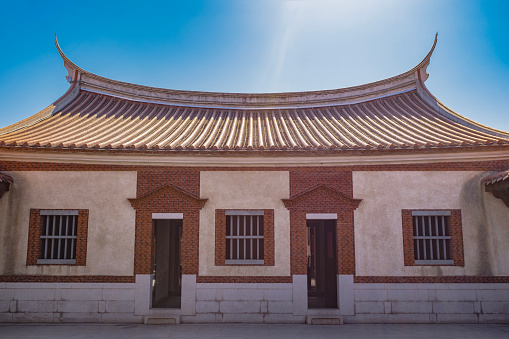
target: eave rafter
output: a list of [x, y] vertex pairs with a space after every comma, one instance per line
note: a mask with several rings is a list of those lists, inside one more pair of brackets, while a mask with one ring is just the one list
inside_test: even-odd
[[0, 199], [1, 199], [5, 192], [9, 191], [10, 185], [13, 184], [13, 178], [5, 174], [0, 173]]
[[494, 197], [503, 201], [508, 208], [509, 206], [509, 169], [504, 171], [499, 172], [484, 178], [481, 182], [485, 187], [485, 191], [493, 194]]

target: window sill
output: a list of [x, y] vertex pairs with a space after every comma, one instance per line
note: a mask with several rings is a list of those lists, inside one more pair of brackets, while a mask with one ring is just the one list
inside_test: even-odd
[[228, 265], [264, 265], [264, 260], [225, 260], [225, 264]]
[[454, 260], [415, 260], [414, 263], [416, 265], [433, 265], [454, 266]]
[[38, 259], [37, 262], [38, 265], [76, 265], [76, 260], [74, 259]]

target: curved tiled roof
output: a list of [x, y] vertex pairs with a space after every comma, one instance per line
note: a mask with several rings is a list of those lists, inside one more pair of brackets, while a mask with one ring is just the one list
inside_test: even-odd
[[150, 149], [161, 150], [310, 150], [403, 149], [407, 148], [482, 147], [495, 144], [509, 144], [509, 134], [489, 128], [468, 120], [445, 107], [428, 92], [423, 83], [427, 78], [426, 69], [436, 43], [436, 38], [432, 49], [421, 63], [412, 70], [391, 78], [365, 85], [335, 90], [271, 94], [247, 94], [182, 91], [168, 90], [130, 84], [107, 79], [85, 71], [72, 63], [57, 46], [69, 73], [68, 78], [72, 86], [64, 96], [41, 112], [23, 121], [0, 130], [0, 147], [41, 148], [58, 148], [108, 150]]

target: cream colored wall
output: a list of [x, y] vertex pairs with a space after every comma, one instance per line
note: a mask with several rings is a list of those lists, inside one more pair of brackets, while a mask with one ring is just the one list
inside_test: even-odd
[[[2, 251], [0, 262], [0, 274], [37, 275], [133, 275], [134, 262], [135, 212], [126, 198], [136, 197], [137, 172], [133, 172], [25, 171], [18, 172], [3, 172], [13, 177], [15, 183], [0, 201], [0, 244]], [[49, 265], [33, 266], [26, 266], [29, 220], [30, 208], [39, 209], [89, 209], [87, 260], [86, 266]]]
[[[364, 276], [465, 275], [509, 275], [509, 252], [506, 247], [509, 242], [509, 209], [500, 201], [485, 193], [480, 183], [481, 178], [489, 174], [485, 172], [465, 171], [407, 171], [367, 172], [357, 171], [353, 173], [354, 198], [363, 199], [354, 216], [355, 220], [356, 275]], [[404, 266], [401, 209], [461, 209], [465, 263], [465, 267], [445, 266]]]
[[[202, 171], [200, 175], [200, 197], [209, 199], [200, 213], [199, 244], [199, 275], [207, 276], [290, 276], [290, 230], [289, 213], [280, 199], [289, 198], [289, 171]], [[275, 266], [215, 266], [215, 209], [274, 209]]]

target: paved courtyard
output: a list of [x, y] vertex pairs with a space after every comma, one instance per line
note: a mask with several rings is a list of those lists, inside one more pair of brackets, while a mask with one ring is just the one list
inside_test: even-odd
[[501, 325], [421, 324], [417, 325], [403, 324], [372, 324], [332, 326], [275, 324], [274, 325], [232, 324], [184, 325], [148, 325], [60, 324], [0, 324], [0, 338], [103, 338], [192, 338], [260, 338], [353, 338], [357, 339], [368, 338], [424, 338], [443, 339], [460, 338], [464, 339], [473, 338], [477, 339], [500, 338], [509, 338], [509, 324]]

